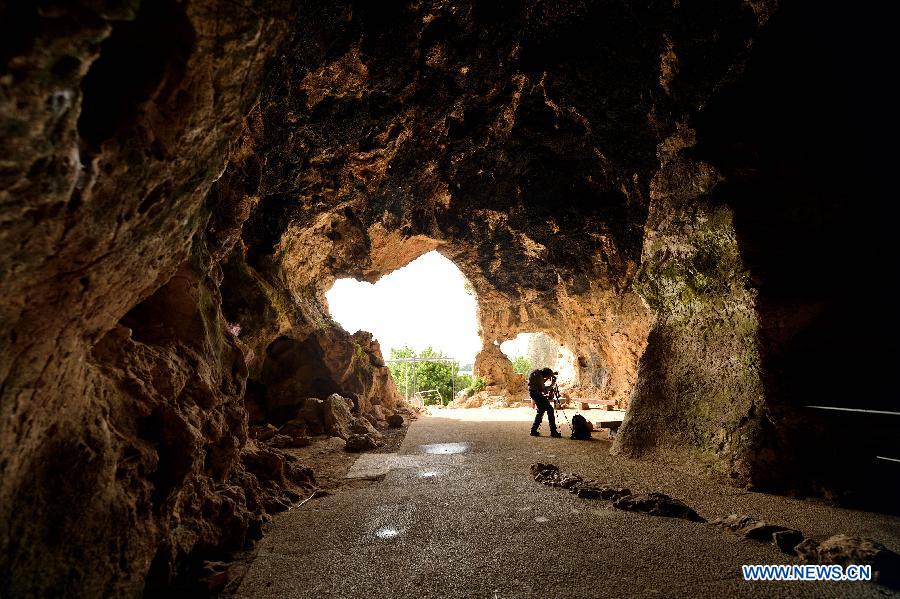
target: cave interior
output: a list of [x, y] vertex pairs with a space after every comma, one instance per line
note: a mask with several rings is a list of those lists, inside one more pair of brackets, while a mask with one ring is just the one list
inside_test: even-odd
[[610, 451], [623, 457], [664, 461], [739, 487], [889, 511], [900, 505], [900, 474], [896, 441], [897, 417], [852, 410], [897, 412], [895, 371], [900, 340], [892, 281], [899, 256], [893, 236], [897, 123], [891, 76], [898, 52], [896, 7], [873, 3], [842, 10], [828, 3], [725, 0], [686, 2], [358, 1], [82, 0], [0, 3], [0, 523], [0, 596], [62, 595], [74, 583], [84, 596], [153, 594], [204, 559], [247, 547], [261, 536], [266, 520], [315, 486], [315, 467], [257, 441], [250, 428], [305, 419], [309, 435], [323, 432], [309, 398], [348, 397], [353, 415], [379, 420], [408, 409], [397, 393], [378, 343], [369, 333], [344, 331], [329, 314], [324, 294], [340, 277], [372, 282], [435, 250], [459, 267], [478, 298], [478, 328], [484, 344], [474, 364], [489, 393], [520, 393], [525, 383], [496, 343], [539, 332], [572, 350], [577, 393], [607, 399], [628, 412]]

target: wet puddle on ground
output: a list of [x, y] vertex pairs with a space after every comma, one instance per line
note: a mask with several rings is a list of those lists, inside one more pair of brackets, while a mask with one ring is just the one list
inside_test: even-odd
[[380, 539], [392, 539], [398, 536], [399, 532], [396, 528], [390, 527], [382, 527], [375, 531], [375, 536]]
[[443, 455], [450, 454], [459, 454], [467, 452], [471, 449], [471, 443], [465, 442], [467, 443], [440, 443], [420, 445], [417, 448], [420, 453], [431, 454], [439, 454]]

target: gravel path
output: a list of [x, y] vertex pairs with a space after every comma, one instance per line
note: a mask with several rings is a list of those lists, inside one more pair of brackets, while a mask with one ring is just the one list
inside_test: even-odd
[[900, 518], [835, 508], [820, 504], [742, 491], [654, 464], [608, 456], [608, 442], [528, 437], [528, 410], [437, 410], [413, 423], [397, 455], [383, 454], [392, 467], [383, 480], [363, 486], [351, 486], [276, 517], [238, 591], [238, 597], [382, 598], [641, 597], [883, 597], [900, 595], [871, 583], [745, 583], [740, 576], [741, 563], [792, 563], [792, 559], [769, 545], [740, 539], [710, 525], [619, 511], [604, 501], [579, 499], [564, 491], [536, 484], [528, 475], [531, 462], [554, 462], [563, 470], [635, 491], [661, 491], [682, 500], [708, 519], [735, 512], [798, 528], [815, 539], [841, 533], [872, 538], [894, 549], [900, 549]]

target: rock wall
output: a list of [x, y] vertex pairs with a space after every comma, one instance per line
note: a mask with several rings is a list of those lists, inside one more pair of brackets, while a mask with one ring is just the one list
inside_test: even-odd
[[[523, 332], [545, 331], [574, 350], [583, 389], [631, 406], [616, 449], [711, 469], [740, 483], [812, 491], [859, 488], [850, 471], [873, 477], [869, 441], [841, 454], [824, 441], [841, 427], [802, 408], [812, 400], [849, 406], [882, 404], [894, 354], [882, 351], [864, 385], [849, 374], [832, 386], [819, 370], [862, 372], [875, 348], [895, 349], [896, 313], [882, 284], [897, 256], [882, 203], [891, 161], [873, 149], [892, 132], [878, 121], [886, 106], [830, 93], [850, 84], [873, 85], [895, 38], [861, 35], [863, 17], [845, 18], [824, 7], [733, 0], [695, 3], [507, 2], [261, 2], [84, 0], [76, 3], [0, 4], [0, 467], [0, 595], [132, 595], [159, 590], [201, 555], [238, 548], [257, 535], [266, 515], [315, 482], [309, 470], [247, 437], [247, 423], [281, 422], [309, 398], [340, 390], [359, 415], [389, 413], [399, 402], [377, 345], [368, 335], [343, 332], [329, 317], [323, 294], [338, 276], [372, 281], [435, 248], [457, 264], [478, 295], [483, 368], [492, 384], [519, 385], [496, 344]], [[838, 57], [828, 48], [847, 28], [856, 43]], [[862, 116], [862, 133], [849, 126], [848, 112]]]
[[896, 318], [883, 293], [860, 293], [860, 286], [840, 281], [876, 281], [896, 258], [897, 248], [885, 245], [890, 181], [883, 167], [896, 127], [885, 121], [878, 74], [888, 57], [898, 55], [898, 45], [870, 32], [888, 17], [883, 7], [842, 14], [801, 4], [778, 9], [754, 41], [753, 51], [725, 87], [659, 148], [660, 169], [654, 178], [641, 273], [635, 286], [659, 314], [640, 365], [633, 406], [615, 448], [630, 455], [655, 455], [670, 460], [680, 451], [690, 454], [687, 464], [703, 465], [756, 488], [828, 496], [872, 508], [889, 509], [900, 493], [894, 467], [874, 456], [890, 454], [897, 426], [884, 417], [816, 410], [807, 405], [894, 410], [885, 361], [896, 359]]
[[756, 293], [748, 284], [748, 275], [741, 260], [730, 208], [710, 202], [710, 192], [722, 176], [712, 166], [686, 155], [696, 142], [694, 132], [684, 126], [659, 146], [660, 170], [653, 181], [642, 268], [634, 286], [658, 313], [641, 360], [631, 405], [613, 450], [632, 456], [663, 453], [665, 458], [709, 467], [746, 485], [755, 472], [772, 466], [778, 456], [759, 435], [766, 411], [757, 334], [759, 325], [755, 309]]
[[246, 370], [244, 356], [220, 317], [217, 269], [196, 239], [207, 218], [203, 200], [224, 165], [227, 147], [259, 93], [265, 68], [289, 29], [290, 3], [241, 3], [191, 2], [137, 2], [5, 3], [0, 8], [3, 45], [0, 54], [0, 298], [0, 594], [5, 596], [134, 595], [167, 584], [186, 556], [201, 548], [239, 549], [260, 534], [266, 505], [315, 482], [311, 473], [288, 458], [247, 443], [243, 393]]

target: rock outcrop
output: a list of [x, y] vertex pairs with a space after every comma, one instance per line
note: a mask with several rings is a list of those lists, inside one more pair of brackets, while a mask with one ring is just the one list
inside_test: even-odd
[[164, 587], [205, 555], [242, 547], [256, 537], [268, 512], [283, 509], [314, 474], [274, 444], [287, 446], [327, 430], [325, 399], [339, 393], [353, 419], [380, 422], [403, 409], [377, 343], [368, 333], [344, 331], [330, 318], [324, 293], [339, 276], [374, 281], [428, 251], [438, 250], [461, 268], [476, 294], [483, 347], [476, 369], [497, 393], [523, 388], [498, 344], [522, 332], [547, 332], [574, 352], [579, 390], [631, 406], [614, 448], [631, 457], [655, 457], [726, 476], [738, 484], [851, 498], [896, 496], [896, 482], [872, 458], [875, 444], [889, 435], [881, 421], [854, 426], [860, 440], [837, 449], [828, 441], [848, 426], [805, 409], [810, 403], [885, 408], [894, 358], [875, 349], [895, 347], [893, 298], [879, 284], [898, 261], [891, 221], [882, 214], [894, 161], [876, 142], [896, 137], [881, 115], [893, 113], [886, 94], [835, 95], [858, 77], [855, 63], [877, 72], [893, 35], [863, 35], [853, 10], [838, 17], [814, 4], [734, 0], [707, 3], [385, 2], [79, 0], [71, 2], [17, 2], [0, 5], [0, 539], [0, 595], [60, 596], [75, 580], [84, 596], [136, 595]]
[[705, 519], [698, 515], [696, 511], [679, 500], [662, 493], [653, 492], [644, 494], [625, 495], [617, 499], [612, 505], [617, 509], [628, 511], [640, 512], [655, 516], [681, 518], [696, 522], [705, 522]]
[[746, 515], [732, 514], [726, 517], [713, 519], [710, 524], [720, 526], [733, 533], [747, 539], [773, 543], [783, 552], [789, 554], [794, 554], [796, 546], [804, 540], [804, 536], [800, 531], [776, 524], [758, 520]]
[[822, 564], [837, 564], [845, 567], [849, 565], [870, 565], [872, 569], [872, 581], [900, 591], [900, 555], [871, 540], [843, 535], [835, 535], [821, 542], [808, 539], [796, 546], [796, 553], [805, 563]]

